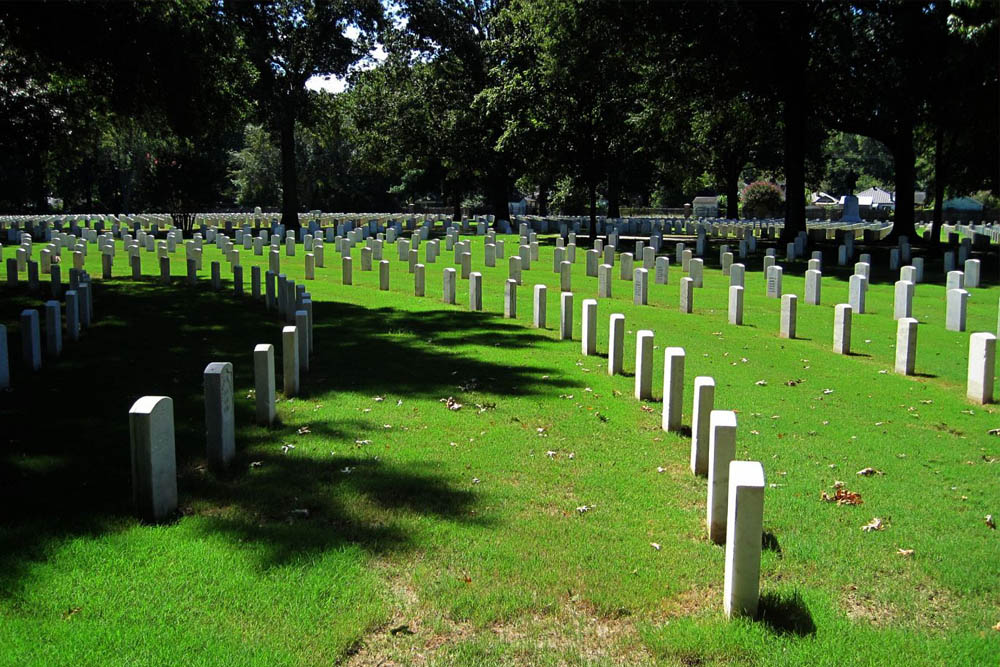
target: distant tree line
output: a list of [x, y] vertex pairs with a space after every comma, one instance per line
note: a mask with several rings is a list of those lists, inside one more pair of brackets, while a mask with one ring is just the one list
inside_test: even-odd
[[[0, 170], [0, 211], [47, 211], [53, 194], [73, 210], [128, 212], [146, 209], [189, 211], [260, 205], [277, 207], [288, 225], [302, 209], [395, 211], [415, 202], [435, 202], [459, 216], [464, 207], [504, 217], [514, 193], [532, 195], [541, 210], [617, 217], [624, 206], [675, 207], [699, 194], [719, 194], [730, 217], [737, 216], [742, 183], [771, 179], [784, 183], [786, 234], [804, 229], [807, 187], [844, 195], [857, 183], [889, 183], [896, 192], [895, 233], [912, 234], [916, 184], [927, 186], [939, 224], [944, 197], [986, 189], [1000, 194], [999, 2], [991, 0], [840, 2], [657, 2], [653, 0], [403, 0], [386, 6], [376, 0], [69, 2], [7, 2], [0, 9]], [[349, 88], [337, 95], [307, 91], [306, 80], [323, 75], [349, 76]], [[376, 43], [383, 46], [385, 61], [354, 69]]]

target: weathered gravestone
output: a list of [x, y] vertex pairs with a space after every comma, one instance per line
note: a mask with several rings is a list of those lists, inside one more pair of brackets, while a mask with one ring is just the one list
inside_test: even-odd
[[233, 375], [232, 364], [228, 362], [212, 362], [207, 365], [203, 373], [206, 432], [206, 448], [209, 465], [212, 469], [219, 471], [227, 469], [235, 455], [235, 430], [233, 400]]
[[152, 523], [165, 521], [173, 517], [177, 509], [177, 489], [173, 407], [172, 398], [159, 396], [144, 396], [133, 404], [129, 412], [131, 466], [133, 500], [141, 520]]
[[635, 368], [635, 398], [639, 400], [648, 400], [652, 398], [653, 362], [653, 352], [654, 332], [650, 330], [639, 330], [636, 335]]

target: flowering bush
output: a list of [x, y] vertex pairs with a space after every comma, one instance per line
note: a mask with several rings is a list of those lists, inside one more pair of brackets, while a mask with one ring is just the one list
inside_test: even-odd
[[758, 181], [746, 185], [741, 194], [742, 211], [743, 217], [756, 218], [772, 217], [780, 214], [783, 208], [783, 199], [781, 191], [776, 185], [762, 181]]

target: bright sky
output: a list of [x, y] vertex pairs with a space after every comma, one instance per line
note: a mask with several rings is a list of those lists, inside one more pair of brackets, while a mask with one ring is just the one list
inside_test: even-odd
[[[346, 88], [348, 82], [343, 78], [330, 76], [326, 77], [314, 76], [306, 82], [307, 89], [315, 91], [324, 91], [335, 94], [343, 92]], [[359, 64], [352, 68], [352, 70], [372, 68], [386, 59], [386, 54], [380, 43], [371, 51], [369, 55], [374, 58], [374, 62], [368, 61]], [[357, 28], [350, 26], [344, 32], [352, 39], [356, 39], [359, 33]]]

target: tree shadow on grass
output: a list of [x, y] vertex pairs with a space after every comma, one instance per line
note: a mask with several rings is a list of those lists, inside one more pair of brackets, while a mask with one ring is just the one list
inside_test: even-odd
[[770, 628], [778, 634], [793, 634], [801, 637], [815, 635], [816, 627], [811, 615], [798, 590], [790, 593], [764, 593], [760, 598], [757, 616], [757, 620]]
[[[257, 343], [274, 344], [279, 387], [282, 323], [259, 302], [206, 288], [114, 282], [94, 284], [95, 322], [78, 343], [66, 343], [62, 357], [33, 374], [20, 367], [17, 354], [12, 354], [12, 391], [0, 393], [3, 450], [0, 454], [0, 597], [9, 596], [35, 560], [43, 560], [52, 543], [78, 536], [94, 536], [135, 526], [131, 494], [128, 410], [141, 395], [161, 395], [173, 398], [181, 507], [193, 507], [221, 531], [237, 538], [264, 540], [275, 563], [304, 547], [323, 549], [350, 542], [372, 551], [408, 548], [409, 536], [378, 510], [433, 515], [449, 521], [481, 522], [469, 508], [477, 498], [473, 492], [453, 488], [448, 480], [424, 470], [390, 468], [336, 456], [327, 461], [281, 454], [277, 432], [254, 426], [252, 350]], [[384, 308], [373, 310], [349, 304], [316, 302], [312, 371], [302, 379], [304, 398], [342, 391], [407, 394], [412, 397], [437, 397], [477, 383], [494, 393], [528, 395], [564, 384], [555, 370], [540, 365], [530, 349], [549, 338], [490, 314], [445, 310], [416, 313]], [[274, 444], [274, 455], [251, 454], [263, 463], [249, 472], [217, 476], [205, 472], [203, 369], [211, 361], [233, 362], [237, 453], [234, 470], [250, 470], [249, 449]], [[40, 297], [0, 288], [0, 322], [8, 324], [10, 350], [21, 349], [16, 317], [23, 307], [42, 307]], [[326, 440], [352, 443], [370, 424], [354, 418], [316, 422], [311, 427]], [[492, 341], [510, 351], [509, 362], [486, 361], [462, 345]], [[356, 512], [350, 498], [364, 497], [368, 514]], [[291, 510], [311, 508], [309, 521], [299, 521]], [[357, 474], [340, 472], [355, 466]]]

